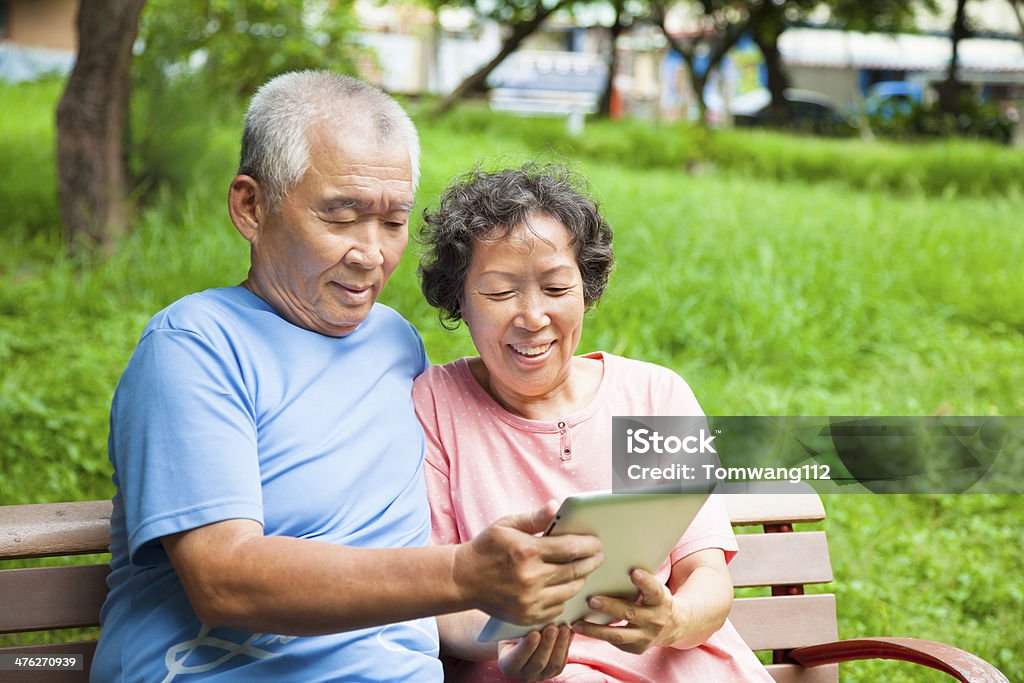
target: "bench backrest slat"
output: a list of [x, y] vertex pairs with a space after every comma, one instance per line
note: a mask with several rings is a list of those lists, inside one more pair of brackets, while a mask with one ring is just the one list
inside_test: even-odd
[[782, 650], [833, 641], [838, 638], [835, 595], [831, 594], [780, 596], [735, 599], [729, 618], [748, 646], [755, 650]]
[[107, 593], [106, 579], [110, 566], [97, 564], [68, 567], [53, 567], [3, 570], [0, 575], [0, 633], [92, 626], [99, 625], [98, 614]]
[[805, 488], [813, 492], [802, 494], [728, 494], [724, 496], [732, 525], [739, 526], [801, 523], [822, 521], [825, 517], [824, 507], [819, 496], [809, 486]]
[[109, 523], [112, 507], [111, 501], [89, 501], [80, 502], [11, 506], [0, 506], [0, 560], [69, 555], [106, 552], [109, 542]]
[[832, 582], [833, 576], [825, 533], [820, 531], [765, 534], [743, 534], [736, 537], [740, 551], [729, 565], [729, 571], [735, 587], [820, 584]]

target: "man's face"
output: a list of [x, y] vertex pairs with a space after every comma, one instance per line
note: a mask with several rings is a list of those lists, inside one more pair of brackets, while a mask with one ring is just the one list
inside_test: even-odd
[[408, 152], [402, 145], [377, 143], [370, 134], [342, 133], [325, 124], [309, 129], [310, 165], [302, 180], [286, 195], [277, 211], [262, 211], [259, 230], [253, 240], [249, 286], [292, 323], [325, 335], [339, 337], [350, 333], [364, 320], [397, 265], [408, 241], [408, 221], [413, 202], [412, 174]]

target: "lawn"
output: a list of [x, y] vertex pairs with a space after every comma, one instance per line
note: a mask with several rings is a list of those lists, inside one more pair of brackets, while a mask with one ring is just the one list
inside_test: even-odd
[[[687, 378], [708, 413], [728, 415], [1024, 415], [1024, 229], [1024, 197], [1019, 180], [969, 184], [962, 168], [1018, 164], [1021, 153], [965, 142], [926, 147], [835, 142], [736, 132], [710, 138], [678, 128], [589, 126], [584, 142], [565, 138], [558, 122], [537, 122], [535, 130], [476, 112], [438, 123], [421, 121], [424, 165], [418, 207], [432, 205], [446, 181], [479, 161], [489, 168], [539, 158], [567, 160], [588, 177], [616, 233], [617, 267], [607, 294], [588, 319], [581, 350], [599, 349], [665, 364]], [[0, 154], [9, 164], [0, 188], [6, 222], [0, 242], [0, 504], [100, 498], [112, 495], [105, 445], [110, 396], [144, 324], [159, 308], [194, 290], [238, 283], [245, 275], [247, 250], [227, 218], [223, 202], [237, 156], [237, 122], [188, 123], [184, 140], [167, 130], [136, 164], [160, 158], [164, 183], [149, 186], [131, 238], [110, 259], [69, 259], [60, 255], [53, 167], [53, 108], [59, 86], [50, 84], [0, 90]], [[1024, 637], [1018, 623], [1024, 608], [1022, 532], [1024, 505], [1018, 495], [844, 496], [826, 498], [842, 636], [910, 635], [952, 642], [990, 660], [1014, 680], [1024, 680]], [[473, 353], [467, 333], [444, 331], [417, 291], [414, 244], [382, 297], [419, 327], [434, 363]], [[843, 664], [844, 682], [949, 680], [897, 664]], [[919, 170], [908, 162], [918, 152], [924, 157], [964, 159], [944, 183], [928, 163]], [[679, 159], [648, 149], [661, 138]], [[861, 157], [872, 160], [874, 176], [863, 170]]]

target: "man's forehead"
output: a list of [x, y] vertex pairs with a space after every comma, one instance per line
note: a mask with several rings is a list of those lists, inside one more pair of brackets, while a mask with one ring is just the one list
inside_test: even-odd
[[348, 202], [351, 207], [384, 201], [389, 204], [404, 205], [410, 208], [413, 200], [413, 185], [411, 161], [408, 150], [400, 139], [385, 142], [359, 135], [346, 135], [339, 131], [320, 127], [309, 135], [311, 172], [320, 177], [330, 198]]

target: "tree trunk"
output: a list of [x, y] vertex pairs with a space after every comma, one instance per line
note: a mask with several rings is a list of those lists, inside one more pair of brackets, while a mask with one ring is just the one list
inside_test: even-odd
[[615, 12], [615, 19], [610, 31], [610, 49], [611, 53], [608, 68], [608, 73], [604, 90], [599, 101], [598, 114], [603, 117], [611, 117], [611, 101], [618, 61], [616, 43], [624, 28], [622, 17], [624, 0], [615, 0], [614, 4]]
[[659, 27], [671, 48], [681, 55], [686, 65], [690, 81], [698, 107], [699, 124], [707, 127], [707, 107], [704, 97], [704, 90], [711, 72], [717, 67], [728, 52], [742, 36], [750, 24], [750, 18], [745, 22], [729, 25], [719, 31], [711, 40], [707, 66], [702, 74], [698, 74], [695, 68], [695, 46], [697, 41], [690, 45], [685, 45], [667, 31], [665, 23], [665, 10], [663, 5], [656, 3], [652, 5], [652, 20]]
[[489, 62], [468, 77], [450, 93], [441, 100], [434, 111], [434, 115], [442, 115], [451, 109], [455, 103], [470, 93], [483, 87], [488, 76], [506, 57], [517, 49], [524, 39], [536, 31], [549, 15], [568, 4], [571, 0], [561, 0], [548, 9], [539, 1], [534, 15], [531, 19], [512, 25], [512, 32], [505, 40], [497, 55]]
[[1022, 16], [1018, 2], [1018, 0], [1008, 0], [1014, 13], [1020, 29], [1020, 39], [1023, 44], [1024, 42], [1024, 16]]
[[939, 88], [939, 104], [942, 111], [951, 114], [955, 114], [959, 111], [960, 87], [957, 68], [958, 64], [959, 44], [962, 39], [967, 37], [965, 6], [967, 0], [958, 0], [956, 13], [952, 29], [952, 53], [946, 79]]
[[90, 246], [100, 246], [107, 250], [128, 228], [128, 179], [124, 150], [124, 134], [130, 96], [130, 68], [133, 44], [138, 30], [138, 19], [145, 0], [81, 0], [77, 17], [79, 49], [77, 59], [57, 108], [57, 153], [59, 201], [68, 247], [74, 249]]
[[767, 85], [771, 98], [768, 115], [770, 122], [777, 125], [787, 123], [791, 118], [785, 97], [785, 91], [789, 86], [788, 79], [778, 45], [779, 38], [784, 27], [779, 18], [768, 16], [754, 30], [753, 37], [764, 58], [767, 72]]

